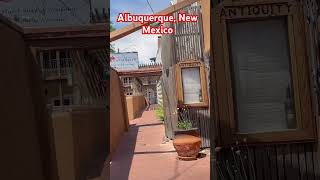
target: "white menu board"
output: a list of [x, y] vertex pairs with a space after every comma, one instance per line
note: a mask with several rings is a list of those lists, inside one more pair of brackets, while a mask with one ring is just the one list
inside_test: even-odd
[[201, 92], [202, 92], [201, 88], [200, 71], [199, 67], [195, 67], [197, 68], [182, 68], [181, 72], [182, 74], [183, 91], [184, 103], [185, 104], [189, 104], [202, 102], [202, 96]]
[[294, 113], [291, 77], [290, 69], [289, 48], [288, 42], [287, 27], [285, 19], [271, 19], [273, 20], [248, 21], [229, 24], [230, 39], [230, 43], [232, 58], [233, 73], [236, 99], [238, 126], [238, 131], [241, 133], [270, 132], [288, 129], [292, 128], [292, 117]]

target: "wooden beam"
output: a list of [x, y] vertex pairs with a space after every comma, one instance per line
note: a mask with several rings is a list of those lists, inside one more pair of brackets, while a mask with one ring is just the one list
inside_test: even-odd
[[210, 57], [210, 49], [211, 49], [210, 45], [211, 39], [210, 34], [211, 26], [210, 28], [211, 16], [211, 1], [209, 0], [201, 0], [202, 14], [203, 27], [204, 45], [204, 52], [207, 57]]
[[[136, 22], [134, 23], [132, 23], [118, 30], [111, 32], [110, 37], [110, 42], [117, 40], [134, 32], [142, 28], [143, 25], [148, 25], [152, 23], [153, 22], [148, 22], [143, 24]], [[184, 0], [180, 2], [167, 8], [159, 12], [155, 13], [155, 15], [169, 15], [179, 10], [200, 0]]]

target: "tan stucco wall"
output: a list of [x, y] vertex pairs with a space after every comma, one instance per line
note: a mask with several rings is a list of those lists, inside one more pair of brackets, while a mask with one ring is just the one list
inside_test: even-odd
[[0, 140], [2, 144], [0, 150], [1, 168], [0, 179], [16, 180], [21, 179], [44, 180], [49, 180], [53, 177], [51, 175], [50, 162], [49, 137], [49, 130], [47, 124], [49, 121], [46, 110], [43, 90], [40, 81], [40, 70], [31, 55], [21, 35], [15, 31], [0, 22], [0, 53], [1, 61], [0, 61], [1, 101], [2, 105], [0, 109], [1, 119], [1, 131]]
[[[72, 106], [69, 110], [62, 112], [54, 112], [52, 116], [53, 120], [57, 159], [58, 169], [60, 180], [76, 180], [84, 178], [89, 174], [93, 175], [92, 171], [101, 172], [107, 155], [108, 147], [108, 139], [106, 109], [104, 108], [80, 106]], [[101, 174], [93, 174], [97, 176]]]
[[72, 126], [72, 118], [71, 113], [65, 112], [62, 112], [58, 113], [53, 113], [52, 115], [54, 132], [54, 136], [56, 148], [56, 156], [57, 160], [58, 172], [60, 179], [58, 180], [75, 180], [74, 158], [74, 147]]
[[111, 70], [110, 75], [111, 73], [110, 80], [110, 96], [111, 94], [110, 101], [110, 153], [114, 152], [116, 148], [119, 143], [124, 132], [128, 130], [129, 123], [127, 115], [127, 112], [123, 90], [118, 74], [113, 70]]
[[[77, 175], [76, 179], [80, 179], [89, 174], [93, 175], [91, 171], [95, 171], [98, 173], [101, 173], [108, 153], [108, 133], [107, 124], [106, 109], [98, 108], [93, 108], [88, 110], [80, 109], [72, 112], [73, 126], [73, 137], [75, 145], [75, 155], [76, 173]], [[95, 169], [99, 169], [98, 171]], [[95, 175], [101, 175], [97, 174]]]
[[126, 100], [128, 116], [129, 120], [135, 119], [135, 118], [139, 117], [144, 109], [145, 109], [146, 105], [146, 101], [144, 96], [126, 96]]

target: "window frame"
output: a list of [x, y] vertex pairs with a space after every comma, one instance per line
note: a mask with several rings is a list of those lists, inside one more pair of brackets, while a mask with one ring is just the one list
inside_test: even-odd
[[[211, 51], [214, 56], [214, 61], [212, 70], [216, 70], [212, 74], [212, 78], [214, 82], [213, 93], [215, 99], [214, 114], [217, 120], [216, 127], [217, 145], [224, 146], [229, 146], [234, 144], [238, 141], [243, 141], [245, 138], [249, 144], [299, 142], [315, 142], [317, 136], [315, 119], [317, 118], [312, 102], [312, 88], [311, 88], [309, 63], [306, 54], [306, 50], [304, 46], [305, 42], [305, 30], [301, 24], [304, 23], [301, 7], [294, 2], [284, 1], [283, 3], [290, 3], [291, 7], [291, 12], [282, 11], [278, 14], [271, 17], [266, 15], [261, 15], [225, 17], [220, 17], [213, 21], [215, 30], [213, 36], [217, 37], [212, 41], [215, 52]], [[228, 26], [228, 23], [232, 22], [254, 20], [263, 20], [271, 18], [281, 18], [287, 18], [287, 28], [289, 56], [289, 63], [291, 67], [291, 75], [294, 99], [294, 103], [297, 125], [297, 129], [272, 132], [250, 133], [238, 133], [236, 115], [236, 98], [233, 91], [234, 87], [232, 60]], [[232, 7], [243, 6], [245, 3], [235, 2], [230, 3], [225, 3], [219, 8], [215, 9], [215, 13], [220, 14], [221, 9], [225, 7]], [[262, 4], [251, 2], [244, 5], [262, 5]], [[266, 1], [263, 5], [268, 4]]]
[[[73, 100], [73, 96], [71, 95], [67, 95], [67, 94], [63, 96], [62, 101], [61, 103], [61, 98], [58, 96], [53, 97], [51, 98], [51, 102], [52, 106], [57, 107], [67, 106], [71, 106], [74, 105]], [[64, 100], [69, 100], [70, 105], [69, 103], [69, 105], [65, 105], [64, 102]], [[53, 102], [58, 101], [59, 101], [59, 105], [58, 106], [54, 105], [55, 103]]]
[[[176, 81], [177, 101], [177, 106], [180, 107], [186, 106], [191, 107], [204, 108], [209, 106], [207, 83], [206, 75], [205, 66], [203, 62], [198, 60], [186, 60], [180, 62], [176, 64], [176, 69], [175, 67], [176, 73]], [[199, 73], [201, 88], [202, 96], [203, 100], [202, 102], [189, 104], [184, 103], [184, 97], [183, 92], [184, 94], [183, 88], [182, 73], [182, 69], [187, 68], [196, 68], [198, 67], [199, 69]]]
[[123, 85], [126, 87], [130, 86], [132, 84], [133, 80], [133, 78], [129, 76], [125, 77], [123, 77]]

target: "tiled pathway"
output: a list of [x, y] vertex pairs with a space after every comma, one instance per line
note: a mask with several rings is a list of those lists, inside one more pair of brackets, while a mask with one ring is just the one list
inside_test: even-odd
[[130, 125], [129, 132], [124, 135], [120, 144], [117, 150], [113, 155], [111, 163], [110, 174], [111, 180], [209, 180], [210, 168], [209, 156], [193, 161], [180, 161], [176, 159], [176, 152], [175, 152], [171, 141], [169, 142], [163, 143], [164, 131], [164, 125], [156, 117], [154, 111], [145, 111], [141, 118], [130, 121]]

